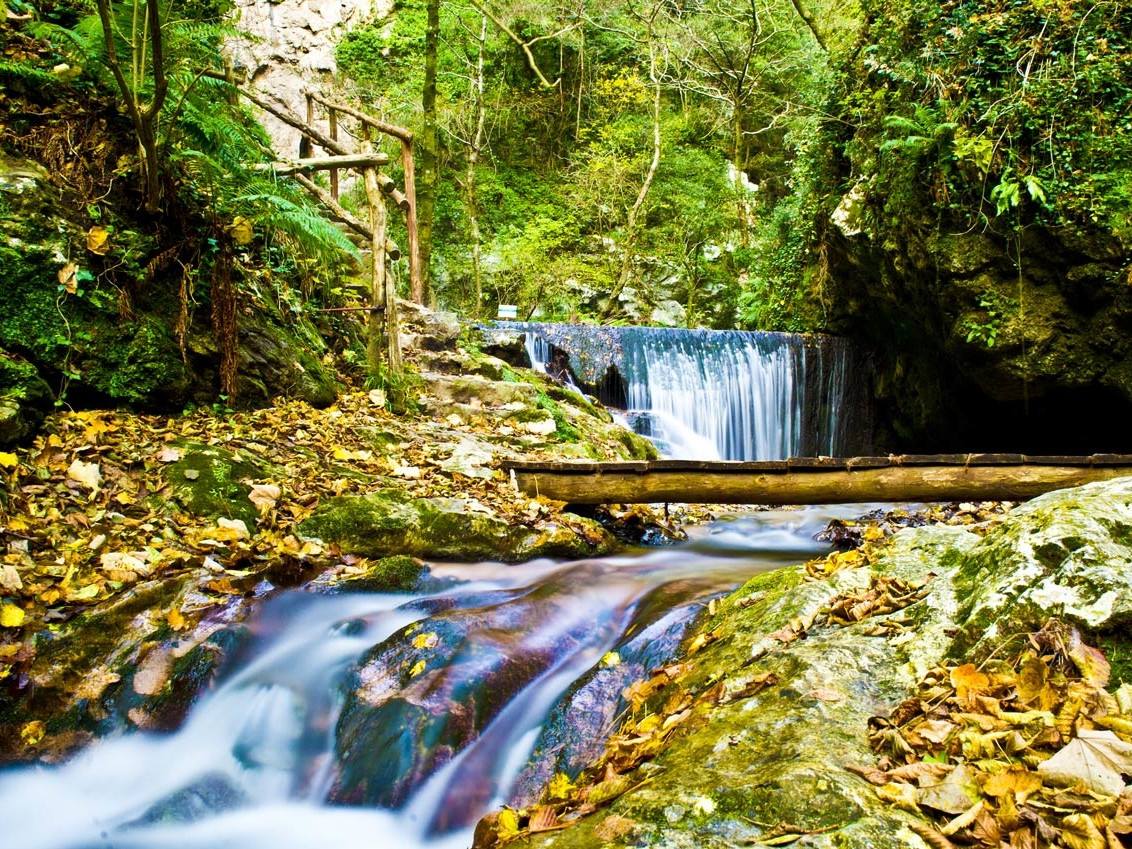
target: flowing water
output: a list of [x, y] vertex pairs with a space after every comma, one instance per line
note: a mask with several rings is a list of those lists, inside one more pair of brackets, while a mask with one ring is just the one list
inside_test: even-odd
[[[572, 712], [571, 701], [605, 668], [631, 676], [668, 661], [697, 611], [712, 597], [739, 585], [754, 573], [807, 559], [826, 548], [812, 538], [832, 516], [856, 515], [861, 506], [757, 513], [702, 528], [694, 541], [678, 546], [572, 563], [433, 565], [434, 591], [413, 595], [293, 590], [267, 598], [247, 624], [239, 649], [230, 655], [213, 688], [198, 699], [180, 729], [169, 733], [127, 732], [110, 735], [60, 766], [11, 768], [0, 773], [0, 818], [4, 845], [29, 849], [195, 849], [310, 849], [314, 847], [468, 847], [477, 817], [507, 801], [520, 803], [548, 773], [544, 732], [566, 714], [577, 735], [574, 754], [581, 758], [601, 741], [585, 724], [602, 710]], [[434, 662], [400, 693], [378, 672], [404, 656], [411, 640], [441, 634]], [[471, 732], [451, 726], [474, 703], [480, 722]], [[625, 678], [615, 682], [604, 709], [612, 717]], [[619, 666], [609, 667], [610, 652], [620, 652]], [[369, 712], [365, 700], [385, 706]]]
[[779, 333], [500, 322], [501, 327], [524, 332], [531, 365], [578, 390], [578, 383], [609, 407], [622, 409], [629, 426], [654, 440], [664, 456], [672, 458], [712, 460], [769, 460], [800, 456], [847, 456], [868, 451], [867, 370], [848, 340], [832, 337]]

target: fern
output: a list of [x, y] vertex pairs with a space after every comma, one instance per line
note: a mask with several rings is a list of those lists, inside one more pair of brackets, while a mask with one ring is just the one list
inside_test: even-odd
[[17, 81], [41, 87], [57, 85], [61, 80], [53, 74], [25, 63], [8, 60], [0, 59], [0, 79], [8, 83]]

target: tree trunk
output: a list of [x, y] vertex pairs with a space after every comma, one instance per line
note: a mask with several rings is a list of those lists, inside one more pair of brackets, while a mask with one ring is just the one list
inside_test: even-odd
[[632, 277], [632, 269], [638, 232], [638, 217], [646, 199], [659, 167], [661, 156], [660, 103], [661, 89], [657, 67], [656, 45], [650, 26], [649, 41], [650, 65], [649, 73], [653, 88], [653, 137], [652, 156], [645, 178], [627, 217], [622, 262], [618, 278], [610, 294], [606, 305], [601, 315], [602, 320], [610, 319], [616, 309], [618, 298]]
[[468, 151], [465, 185], [467, 210], [472, 239], [473, 300], [472, 316], [480, 319], [483, 309], [483, 288], [481, 260], [481, 235], [478, 212], [478, 201], [476, 189], [476, 169], [484, 140], [486, 113], [484, 98], [484, 78], [485, 48], [487, 29], [487, 16], [481, 14], [481, 26], [478, 42], [478, 50], [475, 73], [471, 82], [472, 94], [476, 112], [475, 129]]
[[418, 153], [420, 169], [420, 182], [417, 188], [417, 222], [421, 268], [421, 289], [412, 293], [413, 302], [424, 304], [429, 298], [429, 271], [431, 256], [437, 181], [437, 125], [436, 102], [437, 56], [439, 36], [439, 10], [440, 0], [427, 0], [427, 18], [424, 57], [424, 78], [422, 102], [422, 123]]
[[[106, 48], [106, 60], [117, 85], [135, 129], [143, 170], [145, 208], [151, 215], [160, 211], [163, 193], [157, 133], [157, 120], [168, 90], [164, 64], [164, 52], [160, 18], [156, 5], [148, 0], [134, 0], [133, 32], [129, 41], [132, 50], [130, 65], [132, 80], [127, 80], [122, 68], [115, 40], [110, 0], [95, 0]], [[141, 87], [145, 71], [146, 62], [151, 54], [154, 89], [153, 100], [147, 105], [142, 105], [137, 94]]]

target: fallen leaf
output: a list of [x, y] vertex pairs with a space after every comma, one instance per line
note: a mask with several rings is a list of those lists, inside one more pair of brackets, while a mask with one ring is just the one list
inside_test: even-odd
[[178, 461], [183, 458], [183, 453], [177, 448], [166, 446], [155, 453], [154, 457], [158, 462], [165, 463], [170, 463]]
[[605, 842], [612, 842], [624, 836], [633, 830], [636, 825], [634, 821], [617, 815], [609, 815], [594, 830], [594, 836]]
[[278, 485], [272, 484], [255, 484], [250, 487], [249, 499], [257, 508], [262, 516], [275, 507], [282, 493], [281, 489]]
[[950, 681], [960, 698], [966, 698], [969, 693], [987, 689], [990, 683], [989, 677], [979, 671], [973, 664], [965, 664], [950, 670]]
[[18, 590], [23, 587], [23, 583], [18, 571], [13, 565], [5, 563], [0, 566], [0, 588], [10, 592]]
[[1108, 844], [1104, 836], [1089, 816], [1082, 813], [1077, 813], [1067, 816], [1061, 823], [1062, 827], [1061, 840], [1069, 849], [1106, 849]]
[[961, 764], [940, 782], [923, 786], [917, 791], [916, 798], [919, 805], [952, 815], [962, 814], [969, 811], [979, 798], [973, 776], [966, 766]]
[[69, 478], [74, 480], [93, 492], [97, 492], [101, 486], [102, 478], [100, 467], [97, 463], [89, 463], [76, 459], [69, 466], [67, 472]]
[[16, 454], [9, 452], [0, 452], [0, 467], [7, 469], [14, 469], [18, 464], [18, 458]]
[[26, 615], [24, 610], [13, 604], [8, 603], [0, 604], [0, 627], [18, 627], [23, 624]]
[[170, 653], [160, 649], [149, 652], [135, 674], [133, 681], [133, 691], [139, 695], [154, 696], [161, 692], [167, 683], [173, 664], [173, 659]]
[[1012, 768], [988, 777], [983, 787], [983, 791], [987, 796], [996, 797], [1001, 797], [1011, 794], [1018, 803], [1025, 803], [1027, 797], [1041, 788], [1042, 784], [1042, 777], [1036, 773], [1020, 768]]
[[1069, 653], [1070, 658], [1076, 666], [1083, 680], [1091, 686], [1102, 689], [1107, 686], [1111, 671], [1109, 662], [1099, 650], [1083, 643], [1078, 643]]
[[87, 233], [86, 246], [89, 251], [98, 255], [106, 255], [109, 251], [110, 247], [109, 242], [110, 233], [106, 229], [99, 225], [93, 225]]
[[1079, 781], [1095, 792], [1110, 796], [1119, 796], [1124, 789], [1122, 774], [1132, 774], [1132, 745], [1121, 740], [1109, 730], [1089, 730], [1085, 729], [1052, 757], [1038, 765], [1038, 771], [1048, 783], [1054, 786], [1073, 786]]
[[77, 264], [73, 262], [67, 262], [58, 272], [58, 280], [61, 286], [70, 294], [75, 294], [78, 288], [77, 281], [77, 275], [79, 268]]

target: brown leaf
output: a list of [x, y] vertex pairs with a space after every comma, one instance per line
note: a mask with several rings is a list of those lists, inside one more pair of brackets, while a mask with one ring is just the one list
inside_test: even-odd
[[173, 658], [170, 652], [160, 649], [156, 649], [148, 654], [135, 674], [133, 681], [133, 689], [138, 695], [151, 696], [156, 695], [161, 692], [168, 680], [173, 664]]
[[556, 813], [553, 807], [548, 805], [543, 805], [535, 808], [530, 812], [530, 817], [528, 827], [528, 831], [533, 834], [539, 832], [551, 830], [558, 826], [558, 822]]
[[67, 262], [59, 271], [57, 276], [60, 283], [69, 294], [75, 294], [78, 288], [77, 279], [77, 275], [79, 268], [74, 262]]
[[1030, 656], [1022, 661], [1017, 677], [1016, 686], [1019, 699], [1024, 703], [1029, 704], [1037, 700], [1046, 686], [1048, 675], [1048, 666], [1041, 658]]
[[594, 828], [594, 836], [605, 842], [613, 842], [631, 832], [636, 826], [635, 821], [616, 815], [610, 815]]

